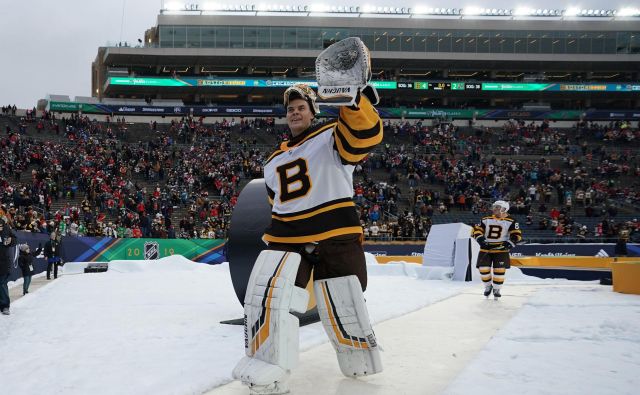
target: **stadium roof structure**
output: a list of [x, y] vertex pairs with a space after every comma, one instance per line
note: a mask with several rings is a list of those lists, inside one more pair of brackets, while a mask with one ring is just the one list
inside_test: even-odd
[[[314, 78], [314, 61], [320, 51], [336, 41], [351, 36], [361, 37], [372, 53], [374, 78], [383, 79], [385, 71], [393, 71], [394, 79], [429, 78], [432, 71], [438, 70], [441, 78], [484, 78], [475, 72], [479, 70], [489, 71], [484, 77], [488, 81], [500, 74], [517, 76], [521, 73], [556, 74], [579, 72], [605, 78], [623, 73], [626, 81], [640, 81], [640, 13], [636, 10], [584, 10], [426, 9], [341, 7], [334, 10], [279, 6], [270, 10], [264, 6], [247, 5], [219, 7], [213, 10], [196, 7], [181, 9], [163, 9], [157, 18], [157, 25], [146, 31], [143, 43], [137, 47], [125, 46], [101, 47], [92, 66], [93, 94], [98, 97], [152, 96], [156, 98], [177, 98], [183, 94], [198, 97], [206, 95], [215, 84], [204, 81], [211, 77], [298, 78]], [[171, 78], [192, 77], [193, 83], [180, 84], [148, 84], [144, 77]], [[237, 85], [216, 85], [216, 92], [221, 95], [237, 93]], [[139, 83], [124, 84], [112, 83], [115, 77], [138, 78]], [[174, 95], [179, 85], [181, 95]]]

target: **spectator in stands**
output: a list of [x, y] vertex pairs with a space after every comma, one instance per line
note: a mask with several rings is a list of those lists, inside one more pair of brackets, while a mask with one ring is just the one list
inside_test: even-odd
[[375, 240], [377, 240], [379, 236], [380, 231], [380, 227], [378, 226], [376, 221], [374, 221], [369, 229], [371, 238]]
[[576, 235], [579, 240], [580, 243], [584, 243], [586, 240], [587, 235], [588, 237], [588, 229], [586, 225], [582, 225], [584, 226], [581, 226]]

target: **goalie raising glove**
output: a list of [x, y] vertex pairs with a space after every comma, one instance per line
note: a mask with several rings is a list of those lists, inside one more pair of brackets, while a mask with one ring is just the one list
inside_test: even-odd
[[333, 44], [324, 50], [316, 59], [316, 76], [318, 84], [318, 97], [317, 104], [321, 106], [351, 106], [357, 104], [358, 94], [364, 94], [374, 106], [378, 103], [379, 97], [375, 88], [368, 83], [371, 77], [371, 60], [369, 51], [360, 38], [354, 37], [349, 37]]

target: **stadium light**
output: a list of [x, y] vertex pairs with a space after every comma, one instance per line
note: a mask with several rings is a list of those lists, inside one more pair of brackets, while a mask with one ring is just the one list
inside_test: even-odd
[[520, 8], [516, 8], [513, 13], [514, 16], [523, 16], [530, 15], [536, 11], [532, 9], [527, 7], [518, 7]]
[[202, 10], [205, 11], [215, 11], [223, 9], [223, 7], [218, 3], [210, 2], [208, 3], [204, 3], [202, 7]]
[[310, 11], [313, 12], [326, 12], [329, 10], [329, 6], [325, 4], [319, 3], [315, 3], [310, 6]]
[[565, 10], [564, 15], [570, 17], [577, 16], [580, 11], [581, 10], [577, 7], [570, 7]]
[[430, 8], [426, 6], [421, 5], [417, 5], [413, 7], [412, 6], [411, 10], [413, 14], [428, 14], [430, 13], [429, 10], [433, 11], [433, 8]]
[[485, 8], [472, 5], [462, 8], [452, 8], [432, 7], [422, 3], [411, 8], [398, 6], [366, 4], [362, 6], [336, 5], [331, 5], [323, 3], [314, 3], [310, 5], [287, 5], [266, 3], [252, 4], [225, 4], [215, 1], [207, 1], [201, 7], [196, 4], [175, 1], [168, 2], [161, 11], [186, 12], [199, 12], [208, 11], [225, 13], [226, 12], [236, 13], [253, 12], [281, 13], [285, 14], [308, 13], [323, 14], [327, 13], [338, 14], [374, 14], [416, 17], [448, 17], [457, 16], [462, 18], [478, 16], [487, 17], [517, 17], [521, 16], [547, 18], [569, 17], [592, 18], [640, 17], [640, 7], [626, 7], [619, 10], [609, 9], [591, 9], [572, 6], [565, 9], [535, 8], [520, 6], [514, 9]]
[[615, 15], [619, 17], [625, 17], [640, 16], [640, 9], [636, 8], [623, 8], [619, 10], [618, 10], [616, 14]]
[[169, 11], [179, 11], [183, 9], [184, 9], [185, 6], [184, 3], [174, 2], [169, 2], [171, 3], [167, 3], [165, 8]]
[[[403, 7], [381, 6], [375, 6], [370, 4], [366, 4], [361, 7], [355, 7], [355, 12], [361, 12], [367, 14], [409, 14], [411, 11], [411, 9]], [[344, 7], [347, 11], [344, 12], [354, 12], [354, 7]]]
[[513, 11], [508, 9], [486, 8], [482, 8], [473, 6], [471, 7], [465, 7], [464, 9], [458, 10], [458, 14], [465, 16], [507, 16], [511, 15]]
[[467, 15], [471, 16], [480, 15], [484, 14], [484, 9], [474, 6], [469, 6], [471, 7], [467, 7], [463, 8], [462, 15]]

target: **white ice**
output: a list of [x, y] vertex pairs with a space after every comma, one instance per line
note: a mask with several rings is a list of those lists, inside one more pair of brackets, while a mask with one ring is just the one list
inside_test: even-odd
[[[212, 266], [195, 263], [176, 256], [156, 261], [113, 261], [106, 273], [83, 274], [68, 263], [63, 276], [12, 303], [12, 314], [0, 318], [0, 394], [201, 394], [232, 381], [231, 370], [243, 354], [243, 327], [223, 325], [220, 321], [242, 317], [242, 309], [234, 293], [227, 264]], [[458, 375], [451, 380], [444, 394], [636, 394], [640, 384], [640, 296], [614, 293], [610, 287], [592, 283], [537, 279], [525, 276], [517, 269], [510, 269], [504, 290], [507, 299], [510, 287], [532, 287], [537, 291], [522, 301], [520, 310], [474, 355]], [[426, 306], [436, 307], [463, 293], [470, 300], [482, 299], [480, 284], [453, 282], [447, 279], [447, 272], [405, 263], [369, 266], [369, 285], [365, 295], [374, 326], [390, 320], [402, 320]], [[328, 341], [319, 323], [301, 328], [301, 349], [309, 351]], [[502, 301], [478, 303], [480, 309], [486, 308], [486, 320], [492, 320], [491, 312], [501, 308]], [[426, 393], [417, 387], [414, 394]], [[485, 317], [481, 310], [475, 319]], [[471, 324], [465, 331], [475, 331]]]

